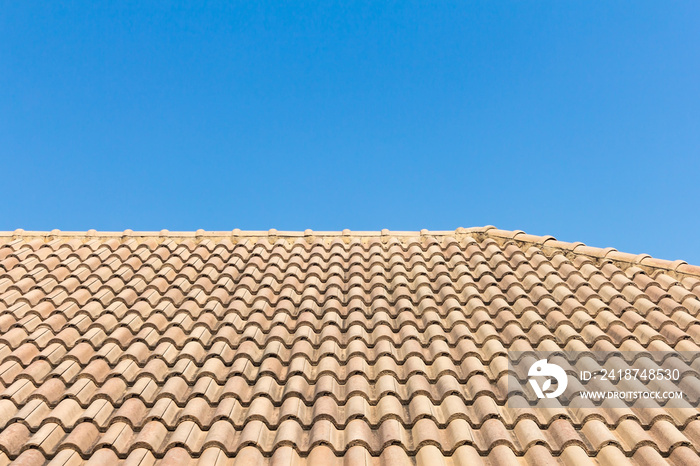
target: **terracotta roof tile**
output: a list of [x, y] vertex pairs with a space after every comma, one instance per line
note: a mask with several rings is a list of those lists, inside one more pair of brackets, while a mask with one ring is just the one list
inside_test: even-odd
[[[553, 465], [566, 464], [700, 464], [700, 410], [662, 405], [648, 408], [588, 406], [540, 410], [509, 388], [510, 377], [526, 377], [509, 368], [509, 351], [700, 351], [700, 268], [678, 261], [672, 262], [487, 227], [443, 232], [238, 232], [134, 233], [0, 232], [0, 464], [204, 464], [208, 465], [285, 464]], [[676, 363], [687, 397], [700, 398], [699, 358], [692, 364]], [[590, 382], [596, 388], [638, 389], [639, 382]], [[620, 358], [609, 364], [626, 367]]]

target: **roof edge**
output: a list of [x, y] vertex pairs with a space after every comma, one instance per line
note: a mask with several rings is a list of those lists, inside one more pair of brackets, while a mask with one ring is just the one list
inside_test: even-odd
[[692, 265], [682, 260], [673, 261], [653, 258], [648, 254], [633, 254], [620, 252], [613, 248], [603, 248], [588, 246], [580, 242], [571, 243], [556, 240], [553, 236], [530, 235], [521, 230], [502, 230], [491, 225], [482, 227], [460, 228], [449, 230], [392, 231], [385, 229], [378, 231], [353, 231], [346, 229], [339, 231], [316, 231], [308, 229], [303, 231], [252, 230], [208, 231], [201, 229], [194, 231], [134, 231], [129, 229], [122, 231], [97, 231], [93, 229], [86, 231], [63, 231], [55, 229], [50, 231], [27, 231], [20, 229], [13, 231], [0, 231], [0, 238], [91, 238], [148, 238], [161, 237], [179, 239], [270, 237], [282, 238], [365, 237], [390, 237], [453, 236], [470, 236], [480, 240], [490, 238], [501, 244], [513, 242], [521, 247], [534, 246], [542, 248], [544, 252], [554, 252], [559, 251], [569, 255], [586, 256], [597, 262], [611, 262], [624, 268], [637, 267], [648, 273], [662, 272], [678, 278], [693, 277], [700, 278], [700, 266]]
[[655, 272], [662, 272], [679, 279], [689, 277], [700, 278], [700, 266], [692, 265], [682, 260], [673, 261], [654, 258], [648, 254], [634, 254], [621, 252], [611, 247], [603, 248], [588, 246], [581, 242], [571, 243], [557, 240], [552, 236], [543, 236], [531, 235], [519, 230], [514, 231], [502, 230], [492, 227], [484, 227], [483, 233], [475, 232], [475, 237], [481, 236], [491, 238], [503, 244], [513, 241], [520, 246], [538, 246], [545, 252], [561, 251], [566, 255], [586, 256], [598, 263], [603, 262], [610, 262], [624, 269], [631, 267], [637, 267], [651, 275]]

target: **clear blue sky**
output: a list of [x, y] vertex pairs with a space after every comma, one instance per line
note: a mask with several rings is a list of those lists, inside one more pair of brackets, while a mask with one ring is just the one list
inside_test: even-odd
[[168, 6], [168, 2], [3, 2], [0, 17], [0, 95], [1, 229], [123, 230], [268, 229], [304, 230], [450, 229], [488, 224], [600, 246], [700, 264], [700, 2], [412, 2], [326, 3], [190, 2]]

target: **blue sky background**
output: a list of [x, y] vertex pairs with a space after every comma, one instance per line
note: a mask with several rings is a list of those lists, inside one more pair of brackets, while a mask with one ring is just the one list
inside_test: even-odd
[[450, 229], [488, 224], [624, 251], [700, 263], [700, 3], [696, 2], [368, 2], [319, 3], [153, 2], [22, 2], [3, 2], [0, 17], [0, 154], [3, 200], [0, 204], [0, 229], [124, 230], [267, 229], [306, 230]]

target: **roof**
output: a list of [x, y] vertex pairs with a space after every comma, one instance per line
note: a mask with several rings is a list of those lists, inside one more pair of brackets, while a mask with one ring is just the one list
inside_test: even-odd
[[[159, 464], [363, 464], [699, 464], [700, 410], [657, 405], [652, 409], [593, 407], [555, 410], [508, 407], [508, 380], [514, 376], [504, 358], [512, 350], [649, 351], [700, 352], [700, 267], [536, 236], [488, 227], [450, 231], [390, 232], [277, 232], [95, 232], [0, 232], [0, 463], [35, 464]], [[696, 378], [682, 376], [685, 389], [697, 392]]]

